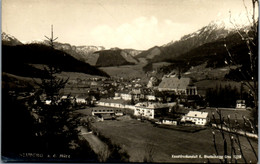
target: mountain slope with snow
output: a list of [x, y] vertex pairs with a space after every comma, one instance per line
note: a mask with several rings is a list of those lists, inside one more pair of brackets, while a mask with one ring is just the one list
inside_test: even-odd
[[13, 36], [4, 32], [3, 31], [1, 35], [2, 37], [2, 44], [15, 46], [16, 45], [22, 45], [22, 43], [17, 39]]
[[243, 14], [233, 17], [220, 20], [216, 20], [211, 22], [206, 26], [205, 26], [194, 32], [183, 36], [180, 40], [176, 41], [172, 41], [162, 46], [156, 48], [161, 50], [156, 52], [156, 54], [150, 49], [141, 53], [141, 54], [137, 55], [138, 58], [145, 58], [149, 60], [150, 63], [159, 62], [163, 61], [172, 60], [177, 57], [190, 51], [198, 47], [208, 43], [214, 42], [220, 39], [224, 39], [236, 33], [238, 32], [236, 31], [241, 31], [241, 33], [248, 32], [250, 29], [250, 23], [247, 16]]

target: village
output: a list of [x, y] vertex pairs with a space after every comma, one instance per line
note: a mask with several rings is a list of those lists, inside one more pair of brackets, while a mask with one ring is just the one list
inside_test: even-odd
[[[155, 161], [176, 162], [186, 160], [171, 159], [169, 154], [179, 152], [181, 147], [164, 146], [166, 140], [171, 143], [178, 144], [173, 140], [178, 136], [183, 139], [187, 138], [188, 142], [193, 141], [192, 136], [198, 138], [198, 136], [203, 135], [198, 141], [201, 145], [201, 147], [211, 143], [211, 135], [212, 128], [218, 128], [216, 121], [220, 119], [217, 115], [216, 108], [209, 107], [205, 99], [205, 95], [200, 95], [201, 92], [189, 77], [180, 74], [170, 73], [172, 74], [162, 76], [162, 80], [155, 77], [150, 77], [148, 82], [144, 82], [139, 78], [134, 79], [112, 78], [90, 78], [85, 80], [70, 80], [60, 96], [63, 99], [69, 99], [76, 109], [76, 112], [83, 114], [81, 121], [83, 125], [79, 127], [81, 134], [91, 146], [96, 154], [103, 154], [105, 149], [104, 140], [100, 140], [100, 136], [104, 136], [110, 139], [112, 143], [120, 145], [130, 156], [130, 161], [134, 162], [138, 161], [142, 162], [146, 152], [146, 144], [151, 144], [150, 146], [157, 144], [161, 145], [156, 148], [157, 154], [153, 157]], [[238, 118], [238, 122], [242, 122], [242, 116], [248, 117], [250, 112], [246, 107], [244, 100], [237, 100], [235, 108], [220, 109], [224, 117], [229, 117], [234, 121]], [[252, 138], [257, 138], [256, 134], [245, 133]], [[207, 149], [207, 152], [214, 154], [214, 149]], [[195, 152], [205, 154], [204, 149]], [[156, 136], [156, 140], [148, 139], [152, 136]], [[197, 159], [197, 161], [203, 162], [205, 159]], [[141, 151], [141, 154], [136, 154], [135, 151]], [[169, 139], [165, 136], [172, 136], [173, 138]], [[188, 154], [192, 153], [193, 151], [189, 149]], [[240, 135], [245, 135], [243, 130]], [[142, 145], [141, 149], [136, 145]], [[160, 158], [167, 155], [165, 159]], [[49, 100], [44, 103], [51, 103]], [[225, 131], [230, 131], [225, 127]], [[191, 136], [188, 140], [187, 136]], [[160, 134], [164, 136], [157, 136]]]
[[175, 0], [107, 1], [103, 0], [95, 1], [87, 0], [74, 2], [70, 0], [62, 1], [50, 1], [25, 0], [21, 2], [13, 0], [3, 2], [2, 48], [2, 131], [1, 158], [3, 162], [13, 162], [112, 163], [258, 163], [258, 104], [258, 54], [259, 0], [229, 0], [215, 1], [193, 0], [179, 1]]
[[[143, 82], [140, 78], [132, 79], [131, 80], [120, 78], [104, 78], [98, 77], [85, 79], [83, 80], [78, 78], [76, 79], [69, 80], [65, 87], [61, 92], [59, 101], [68, 100], [72, 103], [75, 108], [83, 110], [83, 109], [88, 110], [92, 117], [96, 118], [97, 121], [114, 120], [118, 117], [122, 117], [126, 115], [138, 120], [148, 120], [159, 125], [172, 125], [176, 126], [180, 125], [185, 126], [205, 126], [210, 124], [210, 114], [208, 110], [204, 110], [207, 106], [205, 99], [205, 95], [198, 94], [198, 91], [191, 78], [187, 77], [183, 77], [179, 74], [172, 73], [164, 76], [160, 80], [152, 76], [148, 82], [148, 83]], [[237, 100], [236, 106], [235, 110], [246, 110], [245, 100]], [[51, 101], [43, 94], [41, 97], [42, 102], [46, 104], [51, 104]]]
[[[237, 99], [233, 102], [234, 106], [230, 107], [220, 107], [210, 106], [206, 93], [205, 87], [199, 87], [193, 78], [185, 74], [177, 73], [173, 71], [169, 74], [164, 75], [160, 78], [153, 76], [147, 76], [145, 81], [144, 78], [133, 78], [90, 76], [75, 73], [75, 75], [68, 77], [61, 73], [59, 79], [68, 79], [63, 87], [57, 95], [49, 96], [39, 88], [23, 90], [9, 90], [8, 95], [25, 105], [33, 120], [33, 124], [37, 130], [33, 132], [36, 138], [40, 138], [44, 135], [45, 131], [37, 127], [44, 122], [44, 116], [56, 118], [46, 111], [45, 115], [41, 116], [41, 106], [51, 110], [53, 106], [61, 107], [65, 104], [66, 109], [71, 110], [65, 121], [70, 120], [76, 120], [73, 124], [77, 132], [77, 135], [82, 143], [89, 144], [89, 147], [98, 158], [98, 161], [108, 160], [111, 154], [121, 152], [120, 158], [127, 158], [127, 161], [134, 162], [154, 161], [159, 162], [189, 162], [189, 159], [171, 158], [181, 154], [194, 155], [214, 155], [216, 151], [212, 141], [212, 135], [217, 141], [217, 151], [224, 152], [221, 148], [222, 144], [221, 134], [229, 134], [240, 138], [242, 143], [249, 149], [255, 150], [256, 144], [254, 141], [258, 139], [256, 132], [250, 127], [245, 127], [245, 121], [251, 117], [251, 108], [246, 104], [247, 100], [242, 99]], [[253, 160], [253, 154], [249, 151], [245, 151], [245, 156]], [[202, 163], [210, 159], [198, 158], [194, 162]], [[247, 142], [249, 138], [252, 142], [254, 148]], [[211, 159], [210, 162], [218, 162], [218, 159]], [[72, 144], [72, 149], [76, 148], [78, 144]], [[115, 151], [114, 147], [119, 147]], [[242, 157], [237, 160], [241, 161]], [[225, 123], [229, 123], [228, 127]]]

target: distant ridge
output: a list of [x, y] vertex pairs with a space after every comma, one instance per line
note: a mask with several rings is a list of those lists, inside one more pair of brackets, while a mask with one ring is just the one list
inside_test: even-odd
[[[102, 46], [78, 46], [70, 45], [69, 43], [65, 43], [55, 42], [54, 47], [55, 47], [55, 49], [63, 51], [70, 55], [79, 60], [87, 63], [93, 66], [116, 66], [123, 65], [134, 64], [138, 63], [138, 60], [134, 57], [143, 51], [131, 49], [122, 49], [115, 47], [116, 48], [106, 49]], [[34, 44], [34, 43], [39, 44], [48, 45], [48, 41], [34, 41], [27, 43]], [[108, 54], [107, 56], [104, 54]], [[108, 62], [110, 61], [114, 61], [112, 62]]]
[[2, 67], [4, 72], [11, 73], [17, 75], [21, 75], [29, 77], [38, 76], [40, 75], [39, 72], [42, 71], [29, 65], [31, 64], [45, 64], [43, 65], [53, 64], [60, 68], [62, 71], [69, 72], [80, 72], [93, 75], [108, 76], [106, 73], [84, 62], [80, 61], [76, 59], [70, 55], [62, 51], [58, 50], [54, 50], [49, 47], [50, 46], [35, 44], [30, 44], [26, 45], [18, 45], [14, 46], [6, 45], [2, 45], [2, 57], [3, 63]]
[[212, 21], [207, 25], [192, 33], [183, 36], [180, 40], [174, 41], [172, 41], [161, 46], [156, 46], [144, 51], [138, 55], [137, 54], [137, 58], [145, 58], [149, 60], [149, 62], [159, 62], [163, 61], [172, 60], [179, 56], [188, 52], [192, 50], [193, 49], [208, 43], [214, 42], [221, 39], [224, 39], [236, 33], [238, 29], [242, 33], [250, 30], [250, 23], [247, 18], [246, 13], [240, 13], [242, 14], [235, 15], [230, 18], [224, 18], [226, 19]]
[[13, 36], [8, 34], [4, 32], [3, 31], [1, 35], [2, 37], [2, 44], [7, 45], [15, 46], [16, 45], [20, 45], [24, 44], [21, 42]]

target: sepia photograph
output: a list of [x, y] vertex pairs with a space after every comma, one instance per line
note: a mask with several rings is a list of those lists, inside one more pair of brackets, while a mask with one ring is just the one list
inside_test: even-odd
[[1, 129], [1, 163], [37, 163], [41, 162], [72, 163], [258, 163], [258, 52], [259, 0], [58, 0], [2, 0], [1, 51]]

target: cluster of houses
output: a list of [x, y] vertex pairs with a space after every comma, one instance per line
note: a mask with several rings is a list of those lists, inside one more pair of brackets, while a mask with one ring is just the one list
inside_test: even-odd
[[[193, 84], [191, 79], [187, 77], [175, 76], [169, 75], [171, 76], [164, 76], [159, 84], [157, 78], [151, 78], [147, 85], [141, 84], [139, 79], [132, 80], [127, 82], [123, 80], [101, 79], [93, 79], [88, 83], [90, 89], [87, 93], [93, 92], [101, 94], [105, 93], [106, 95], [114, 86], [113, 96], [107, 97], [102, 97], [102, 96], [98, 98], [94, 95], [89, 94], [81, 95], [75, 95], [69, 98], [75, 103], [80, 104], [90, 104], [105, 108], [93, 108], [92, 114], [104, 118], [110, 118], [106, 116], [121, 116], [125, 113], [121, 109], [127, 109], [131, 110], [134, 116], [151, 120], [158, 118], [158, 114], [162, 111], [170, 111], [176, 106], [184, 108], [180, 101], [176, 97], [180, 97], [185, 98], [189, 96], [197, 96], [198, 94], [197, 87]], [[159, 122], [163, 124], [174, 125], [180, 123], [200, 125], [206, 125], [209, 121], [209, 117], [207, 112], [193, 111], [188, 111], [182, 114], [178, 119], [163, 119]], [[166, 101], [162, 101], [163, 97], [157, 93], [163, 92], [172, 93], [176, 96], [174, 100], [175, 101], [168, 101], [169, 96]], [[245, 108], [245, 103], [242, 99], [237, 102], [237, 108]], [[45, 104], [50, 104], [50, 100], [46, 100]], [[61, 99], [66, 99], [66, 96], [62, 96]], [[157, 85], [153, 85], [157, 83]]]
[[136, 101], [144, 100], [151, 101], [156, 101], [156, 98], [153, 91], [151, 90], [143, 89], [137, 88], [139, 89], [133, 89], [130, 91], [119, 91], [115, 92], [115, 96], [114, 99], [122, 99], [127, 101], [131, 100]]
[[[104, 116], [108, 114], [113, 115], [118, 115], [118, 111], [122, 116], [122, 111], [119, 109], [128, 109], [133, 111], [133, 115], [137, 117], [148, 119], [150, 120], [158, 118], [157, 112], [165, 111], [169, 112], [173, 107], [177, 105], [183, 107], [182, 105], [175, 102], [163, 102], [165, 103], [160, 102], [160, 97], [155, 94], [154, 90], [161, 92], [171, 92], [176, 94], [174, 95], [197, 95], [197, 88], [192, 82], [190, 78], [169, 76], [170, 77], [164, 77], [161, 82], [158, 86], [151, 87], [151, 81], [146, 89], [140, 88], [134, 88], [131, 90], [120, 90], [115, 92], [115, 96], [113, 98], [105, 99], [101, 99], [96, 102], [96, 106], [106, 107], [108, 108], [100, 109], [99, 110], [94, 108], [92, 111], [92, 115], [104, 115]], [[208, 112], [190, 111], [184, 115], [179, 119], [178, 123], [183, 123], [199, 125], [205, 125], [209, 122]], [[160, 123], [164, 124], [173, 125], [177, 125], [177, 121], [170, 119], [163, 119]]]
[[[97, 106], [99, 106], [108, 107], [108, 108], [101, 110], [96, 110], [95, 107], [92, 111], [92, 115], [109, 114], [118, 116], [119, 111], [121, 116], [123, 114], [122, 109], [128, 109], [133, 111], [134, 116], [147, 119], [152, 120], [159, 117], [156, 117], [156, 112], [164, 110], [168, 111], [173, 107], [177, 105], [176, 103], [164, 103], [166, 104], [161, 103], [147, 102], [138, 103], [134, 105], [130, 105], [124, 104], [126, 102], [122, 100], [106, 99], [101, 99], [103, 100], [97, 101]], [[188, 113], [182, 116], [179, 123], [183, 123], [199, 125], [206, 125], [209, 121], [208, 113], [206, 112], [194, 111], [189, 111]], [[177, 125], [177, 121], [176, 120], [168, 119], [163, 119], [161, 123], [163, 124], [176, 125]]]

